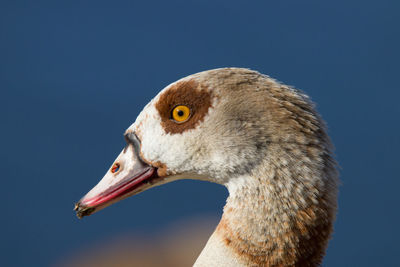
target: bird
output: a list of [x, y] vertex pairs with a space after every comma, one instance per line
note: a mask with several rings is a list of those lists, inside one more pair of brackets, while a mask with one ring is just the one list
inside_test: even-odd
[[225, 186], [229, 193], [220, 221], [193, 266], [320, 266], [333, 230], [333, 225], [336, 216], [339, 175], [332, 143], [327, 133], [327, 127], [310, 98], [302, 91], [251, 69], [230, 67], [209, 70], [190, 75], [170, 84], [160, 91], [143, 109], [134, 122], [125, 132], [126, 145], [99, 183], [88, 192], [75, 206], [78, 218], [90, 215], [116, 202], [156, 186], [182, 179], [193, 179], [212, 182]]

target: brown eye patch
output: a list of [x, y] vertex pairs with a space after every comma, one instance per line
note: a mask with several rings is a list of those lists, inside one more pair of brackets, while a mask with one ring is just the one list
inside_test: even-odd
[[[211, 96], [209, 91], [193, 80], [189, 80], [176, 83], [163, 93], [161, 95], [155, 106], [161, 116], [162, 122], [162, 126], [167, 133], [175, 134], [176, 133], [182, 133], [187, 130], [195, 128], [204, 118], [211, 106]], [[190, 110], [190, 116], [188, 120], [183, 123], [179, 124], [172, 120], [171, 119], [171, 113], [174, 108], [180, 105], [187, 106]]]

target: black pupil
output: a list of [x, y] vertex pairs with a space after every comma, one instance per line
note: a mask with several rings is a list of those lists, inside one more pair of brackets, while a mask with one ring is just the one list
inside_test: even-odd
[[182, 117], [184, 115], [184, 111], [180, 110], [178, 110], [177, 113], [178, 116]]

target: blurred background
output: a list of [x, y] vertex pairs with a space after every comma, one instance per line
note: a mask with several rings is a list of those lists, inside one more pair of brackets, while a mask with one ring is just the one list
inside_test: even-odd
[[341, 168], [339, 207], [334, 233], [323, 266], [398, 266], [399, 240], [399, 172], [400, 126], [399, 122], [400, 2], [395, 0], [304, 1], [213, 1], [209, 0], [195, 1], [174, 0], [164, 1], [92, 1], [34, 1], [0, 0], [0, 158], [1, 184], [0, 257], [2, 266], [186, 266], [193, 263], [221, 216], [227, 192], [222, 186], [198, 181], [179, 181], [156, 188], [116, 204], [92, 216], [77, 220], [72, 206], [102, 177], [125, 144], [122, 134], [149, 100], [168, 84], [187, 75], [212, 68], [232, 66], [255, 69], [303, 90], [317, 103], [317, 108], [327, 122]]

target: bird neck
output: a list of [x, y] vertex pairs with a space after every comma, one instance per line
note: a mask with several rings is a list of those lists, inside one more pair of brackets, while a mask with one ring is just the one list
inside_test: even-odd
[[[219, 249], [224, 256], [233, 258], [244, 266], [320, 266], [332, 228], [336, 207], [336, 173], [334, 163], [328, 154], [318, 154], [319, 159], [306, 156], [296, 160], [288, 155], [284, 150], [276, 150], [275, 157], [267, 160], [250, 176], [243, 176], [233, 179], [226, 185], [230, 193], [220, 222], [207, 246], [215, 247], [204, 250], [212, 251]], [[222, 252], [220, 246], [224, 247]]]

